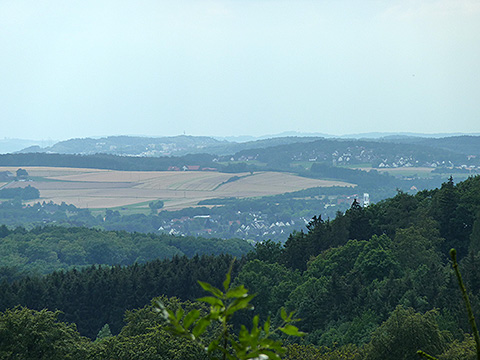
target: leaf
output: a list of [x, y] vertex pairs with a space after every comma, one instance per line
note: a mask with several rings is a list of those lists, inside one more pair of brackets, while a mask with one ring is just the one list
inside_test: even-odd
[[[260, 356], [258, 358], [262, 359], [279, 360], [281, 359], [279, 355], [272, 351], [266, 350], [264, 350]], [[267, 356], [267, 358], [263, 357], [261, 357], [262, 355]]]
[[260, 341], [260, 345], [264, 348], [268, 348], [280, 351], [284, 348], [282, 348], [282, 343], [279, 341], [267, 338], [262, 338]]
[[168, 322], [171, 322], [172, 318], [175, 318], [173, 312], [165, 307], [165, 306], [162, 301], [159, 300], [156, 302], [155, 311], [159, 312], [164, 320]]
[[217, 288], [208, 283], [200, 281], [198, 281], [199, 285], [206, 291], [207, 291], [211, 293], [218, 298], [223, 298], [223, 292], [222, 292]]
[[198, 301], [205, 302], [213, 306], [217, 306], [223, 308], [224, 306], [224, 302], [219, 299], [215, 297], [207, 296], [208, 297], [203, 297], [196, 300]]
[[176, 318], [177, 322], [180, 322], [184, 314], [184, 311], [181, 307], [177, 309], [176, 314]]
[[279, 328], [279, 330], [288, 335], [293, 336], [303, 336], [306, 334], [304, 333], [299, 331], [297, 327], [293, 325], [289, 324], [288, 324], [284, 327]]
[[269, 316], [264, 324], [264, 330], [267, 335], [269, 334], [270, 328], [270, 316]]
[[207, 352], [210, 353], [218, 348], [219, 346], [220, 339], [216, 339], [216, 340], [211, 341], [208, 347], [207, 348]]
[[237, 311], [242, 309], [249, 308], [253, 308], [253, 307], [250, 303], [250, 302], [254, 297], [256, 295], [248, 295], [248, 296], [241, 298], [237, 298], [227, 309], [225, 314], [226, 316], [231, 315]]
[[238, 335], [240, 340], [243, 341], [243, 340], [248, 338], [250, 334], [245, 326], [246, 325], [241, 325], [241, 328]]
[[237, 298], [246, 296], [248, 294], [248, 290], [242, 285], [241, 285], [237, 287], [229, 290], [228, 291], [226, 294], [226, 297], [229, 298]]
[[223, 283], [224, 290], [227, 291], [229, 287], [231, 280], [231, 266], [230, 269], [226, 275], [226, 277]]
[[201, 319], [200, 319], [194, 327], [192, 331], [192, 334], [196, 337], [198, 337], [204, 333], [207, 327], [210, 323], [210, 322], [208, 319], [204, 318]]
[[257, 315], [255, 315], [252, 322], [253, 324], [253, 328], [258, 328], [259, 320], [259, 316]]
[[230, 264], [229, 269], [226, 275], [226, 279], [224, 280], [223, 285], [225, 292], [227, 292], [229, 288], [231, 281], [231, 275], [233, 268], [234, 263], [236, 259], [237, 258], [233, 258], [233, 259]]
[[299, 319], [293, 319], [293, 314], [294, 316], [295, 311], [293, 311], [287, 314], [286, 310], [282, 307], [281, 310], [281, 316], [282, 318], [286, 323], [299, 321]]
[[193, 309], [186, 315], [183, 323], [184, 327], [187, 329], [192, 325], [195, 320], [197, 320], [200, 315], [200, 311], [196, 309]]

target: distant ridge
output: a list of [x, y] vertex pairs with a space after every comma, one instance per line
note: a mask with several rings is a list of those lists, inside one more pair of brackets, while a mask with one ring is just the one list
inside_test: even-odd
[[42, 140], [20, 139], [15, 139], [5, 138], [0, 140], [0, 154], [11, 153], [19, 151], [27, 147], [36, 146], [40, 147], [41, 146], [50, 146], [56, 143], [56, 140]]
[[58, 142], [49, 146], [42, 147], [35, 143], [22, 143], [28, 145], [17, 153], [42, 153], [87, 155], [100, 154], [146, 157], [183, 156], [190, 154], [208, 154], [217, 156], [232, 155], [241, 151], [256, 149], [262, 149], [293, 144], [297, 144], [301, 147], [308, 143], [321, 140], [325, 141], [348, 142], [384, 142], [420, 145], [444, 150], [448, 150], [458, 154], [473, 155], [480, 153], [480, 136], [472, 134], [445, 134], [389, 133], [375, 132], [359, 134], [344, 135], [336, 137], [330, 135], [318, 133], [285, 132], [275, 135], [268, 135], [260, 137], [242, 136], [223, 138], [217, 138], [205, 136], [195, 136], [183, 135], [167, 137], [119, 136], [111, 136], [96, 138], [71, 139]]
[[258, 136], [242, 135], [236, 136], [214, 137], [219, 140], [225, 140], [231, 142], [247, 142], [284, 137], [312, 137], [321, 138], [360, 139], [372, 139], [395, 138], [440, 138], [458, 136], [480, 136], [480, 133], [425, 133], [403, 132], [374, 132], [358, 133], [338, 135], [314, 132], [310, 133], [306, 132], [301, 132], [291, 131], [289, 132], [283, 132], [275, 134], [271, 134]]
[[72, 139], [59, 142], [51, 146], [43, 148], [37, 145], [25, 148], [17, 153], [45, 153], [86, 155], [101, 154], [132, 156], [152, 157], [167, 156], [183, 156], [189, 154], [193, 154], [206, 153], [218, 155], [225, 155], [248, 149], [261, 148], [296, 143], [303, 143], [321, 139], [320, 137], [277, 137], [261, 139], [244, 142], [230, 142], [224, 139], [202, 136], [195, 136], [179, 135], [181, 136], [163, 137], [115, 136], [100, 138], [94, 138]]
[[31, 153], [29, 152], [42, 153], [75, 154], [83, 155], [104, 154], [136, 156], [161, 156], [180, 155], [192, 152], [194, 153], [208, 146], [217, 145], [221, 144], [222, 142], [211, 137], [179, 135], [171, 137], [150, 137], [128, 136], [112, 136], [100, 138], [80, 138], [61, 141], [51, 146], [42, 148], [38, 146], [28, 147], [18, 152], [23, 153]]
[[285, 132], [274, 134], [270, 134], [258, 136], [258, 137], [246, 135], [234, 136], [220, 137], [216, 137], [216, 139], [225, 140], [231, 142], [248, 142], [260, 140], [265, 140], [274, 138], [295, 137], [304, 137], [327, 138], [334, 138], [338, 136], [322, 133], [318, 133], [316, 132], [312, 133], [289, 131], [290, 132]]
[[471, 135], [476, 136], [480, 135], [480, 133], [435, 133], [431, 134], [423, 133], [401, 132], [369, 132], [367, 133], [349, 134], [338, 136], [341, 138], [346, 138], [363, 139], [367, 138], [370, 139], [393, 138], [412, 138], [410, 137], [419, 138], [440, 138], [458, 136]]

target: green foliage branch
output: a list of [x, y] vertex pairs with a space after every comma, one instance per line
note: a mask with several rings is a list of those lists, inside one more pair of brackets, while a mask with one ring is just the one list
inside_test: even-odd
[[[223, 283], [224, 292], [206, 282], [198, 281], [199, 285], [212, 295], [197, 299], [210, 305], [210, 312], [203, 317], [198, 309], [194, 309], [186, 314], [181, 307], [175, 312], [166, 308], [162, 302], [158, 300], [156, 308], [167, 322], [166, 330], [172, 335], [190, 339], [196, 342], [204, 348], [212, 359], [220, 360], [215, 354], [221, 354], [223, 360], [248, 359], [269, 360], [280, 360], [280, 356], [286, 352], [281, 341], [272, 338], [275, 333], [281, 332], [290, 336], [301, 336], [306, 335], [291, 323], [299, 321], [293, 317], [294, 312], [287, 313], [283, 307], [281, 311], [282, 324], [272, 330], [270, 316], [261, 327], [258, 315], [254, 316], [251, 331], [242, 325], [238, 335], [231, 334], [231, 321], [234, 314], [240, 310], [253, 309], [251, 302], [255, 295], [249, 294], [247, 289], [242, 285], [235, 287], [231, 287], [231, 279], [232, 263]], [[200, 339], [210, 324], [220, 322], [221, 330], [220, 335], [205, 346]]]
[[[452, 268], [454, 269], [463, 299], [467, 310], [468, 318], [472, 331], [475, 340], [476, 346], [477, 359], [480, 360], [480, 336], [478, 330], [473, 313], [472, 307], [469, 299], [467, 291], [465, 286], [460, 272], [458, 268], [458, 264], [456, 256], [456, 250], [452, 248], [450, 251], [450, 255], [452, 262]], [[436, 358], [420, 350], [419, 349], [418, 355], [424, 358], [431, 360], [437, 360]]]
[[455, 272], [458, 282], [466, 307], [469, 321], [472, 331], [476, 343], [477, 353], [477, 358], [480, 360], [480, 338], [479, 334], [473, 313], [471, 304], [468, 295], [467, 291], [458, 268], [458, 264], [456, 258], [456, 249], [450, 249], [450, 254], [452, 261], [452, 266]]

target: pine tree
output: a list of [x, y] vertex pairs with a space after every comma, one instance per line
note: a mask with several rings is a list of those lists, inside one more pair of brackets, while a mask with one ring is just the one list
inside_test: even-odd
[[102, 327], [98, 333], [95, 341], [99, 341], [113, 336], [110, 329], [110, 328], [108, 323]]

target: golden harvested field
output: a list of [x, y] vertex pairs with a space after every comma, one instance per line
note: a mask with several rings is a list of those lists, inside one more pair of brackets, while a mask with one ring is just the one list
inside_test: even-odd
[[[159, 172], [122, 171], [70, 168], [36, 167], [23, 167], [33, 180], [13, 183], [8, 187], [30, 185], [40, 190], [41, 201], [63, 202], [83, 208], [96, 208], [100, 209], [129, 206], [137, 204], [146, 207], [148, 202], [159, 199], [165, 201], [165, 209], [174, 210], [197, 205], [199, 201], [212, 198], [235, 197], [242, 198], [280, 194], [313, 187], [348, 186], [356, 186], [350, 183], [305, 178], [286, 173], [274, 172], [241, 173], [236, 174], [202, 171], [180, 172], [169, 171]], [[16, 171], [18, 167], [0, 167], [0, 171]], [[241, 177], [237, 181], [226, 182], [234, 176]]]

